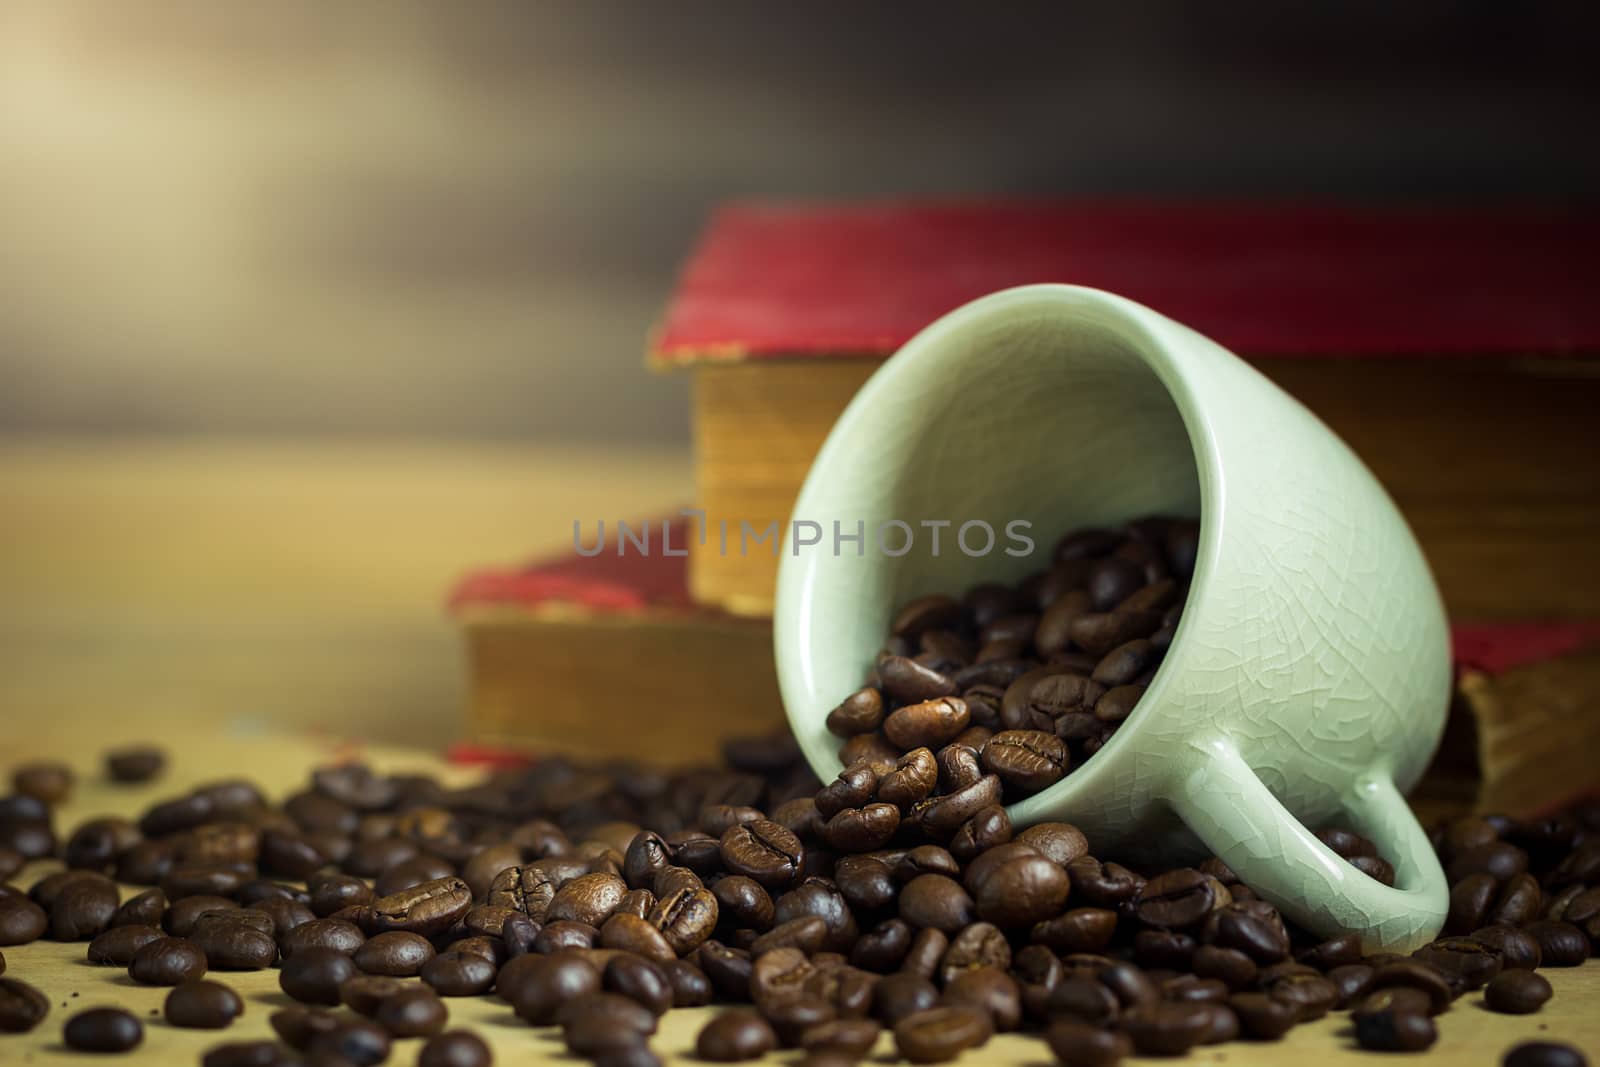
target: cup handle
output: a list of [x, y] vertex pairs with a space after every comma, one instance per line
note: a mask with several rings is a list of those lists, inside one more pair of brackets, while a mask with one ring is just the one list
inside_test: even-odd
[[1408, 952], [1436, 938], [1448, 909], [1448, 886], [1433, 848], [1386, 770], [1362, 776], [1340, 804], [1353, 829], [1376, 843], [1380, 855], [1395, 866], [1396, 888], [1387, 887], [1348, 864], [1307, 830], [1264, 785], [1230, 742], [1215, 739], [1203, 746], [1193, 770], [1179, 777], [1171, 800], [1174, 810], [1207, 847], [1252, 888], [1290, 918], [1324, 939], [1353, 933], [1360, 936], [1364, 952], [1387, 951]]

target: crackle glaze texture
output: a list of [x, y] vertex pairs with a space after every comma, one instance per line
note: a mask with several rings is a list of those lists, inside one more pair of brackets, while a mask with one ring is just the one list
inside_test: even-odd
[[[1447, 633], [1440, 599], [1420, 550], [1388, 496], [1352, 452], [1301, 405], [1215, 343], [1137, 304], [1096, 290], [1050, 284], [1003, 291], [954, 311], [915, 337], [866, 384], [837, 423], [807, 478], [794, 517], [822, 524], [824, 544], [784, 553], [774, 619], [779, 678], [790, 721], [812, 765], [826, 781], [840, 769], [823, 717], [866, 673], [896, 605], [923, 592], [958, 592], [981, 580], [1015, 580], [1043, 565], [1059, 533], [1153, 513], [1201, 515], [1201, 550], [1185, 613], [1163, 665], [1136, 712], [1103, 749], [1059, 784], [1010, 808], [1018, 824], [1058, 817], [1079, 824], [1102, 851], [1146, 862], [1216, 854], [1294, 919], [1318, 933], [1360, 932], [1369, 948], [1411, 948], [1436, 934], [1447, 906], [1445, 878], [1401, 795], [1421, 775], [1442, 731], [1450, 684]], [[1340, 861], [1306, 830], [1333, 821], [1349, 824], [1375, 840], [1397, 869], [1397, 889], [1386, 888]], [[1002, 532], [1012, 520], [1028, 520], [1037, 545], [1033, 557], [1008, 557], [1005, 535], [988, 555], [968, 556], [955, 543], [959, 525], [975, 518]], [[892, 518], [917, 529], [915, 548], [897, 559], [874, 550], [871, 532]], [[868, 544], [832, 551], [833, 522], [848, 536], [863, 522]], [[922, 520], [946, 520], [937, 548]], [[983, 547], [976, 527], [967, 545]]]

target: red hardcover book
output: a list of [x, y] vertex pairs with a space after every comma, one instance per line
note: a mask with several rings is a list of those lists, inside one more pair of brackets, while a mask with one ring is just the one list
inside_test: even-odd
[[[1600, 453], [1600, 314], [1599, 215], [1524, 205], [1390, 208], [1351, 205], [1078, 201], [1061, 203], [734, 203], [717, 212], [686, 264], [650, 349], [653, 366], [693, 369], [698, 504], [714, 518], [749, 521], [756, 530], [787, 519], [802, 478], [832, 422], [877, 362], [938, 316], [989, 291], [1026, 283], [1067, 282], [1103, 288], [1140, 301], [1229, 345], [1316, 411], [1376, 470], [1420, 536], [1454, 616], [1473, 619], [1581, 618], [1600, 597], [1600, 468], [1589, 458]], [[765, 553], [695, 552], [691, 546], [689, 585], [694, 600], [751, 616], [770, 613], [776, 561]]]

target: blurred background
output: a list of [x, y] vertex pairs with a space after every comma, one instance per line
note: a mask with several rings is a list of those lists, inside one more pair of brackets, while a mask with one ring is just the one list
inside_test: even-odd
[[1514, 194], [1548, 200], [1600, 188], [1594, 5], [1162, 3], [967, 6], [414, 2], [151, 0], [5, 0], [0, 26], [0, 429], [77, 433], [375, 434], [459, 438], [686, 442], [685, 381], [639, 373], [643, 339], [708, 209], [731, 195], [1168, 194], [1435, 199]]
[[455, 640], [439, 606], [450, 581], [468, 566], [561, 546], [573, 515], [648, 515], [689, 499], [687, 380], [642, 370], [645, 337], [709, 208], [725, 197], [1064, 194], [1571, 200], [1600, 189], [1594, 5], [1150, 3], [973, 6], [685, 4], [127, 0], [0, 0], [0, 715], [27, 715], [38, 731], [73, 730], [90, 714], [135, 731], [152, 722], [306, 723], [433, 743], [453, 736], [461, 694]]

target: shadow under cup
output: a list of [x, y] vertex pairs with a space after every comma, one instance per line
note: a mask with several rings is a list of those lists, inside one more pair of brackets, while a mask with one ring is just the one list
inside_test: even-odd
[[[789, 659], [811, 714], [790, 715], [801, 746], [824, 782], [840, 771], [839, 740], [824, 727], [825, 713], [861, 685], [901, 603], [937, 592], [958, 597], [979, 582], [1013, 583], [1050, 566], [1053, 547], [1062, 534], [1086, 527], [1113, 526], [1148, 515], [1201, 516], [1202, 484], [1193, 441], [1171, 390], [1141, 353], [1141, 338], [1086, 307], [1071, 319], [1055, 314], [992, 314], [951, 338], [937, 338], [918, 354], [916, 373], [876, 377], [863, 388], [818, 459], [794, 520], [818, 523], [822, 540], [784, 562], [804, 572], [794, 586], [803, 598], [792, 627], [780, 612], [777, 642], [802, 642], [802, 653]], [[1019, 823], [1057, 817], [1064, 793], [1085, 798], [1084, 827], [1114, 782], [1095, 781], [1162, 687], [1160, 670], [1147, 695], [1101, 751], [1072, 770], [1063, 781], [1008, 808]], [[1145, 849], [1123, 843], [1100, 850], [1111, 855], [1203, 856], [1203, 850], [1163, 806], [1142, 805]], [[1203, 520], [1196, 583], [1202, 581], [1210, 534]], [[863, 531], [863, 542], [833, 543], [835, 521], [846, 536]]]

